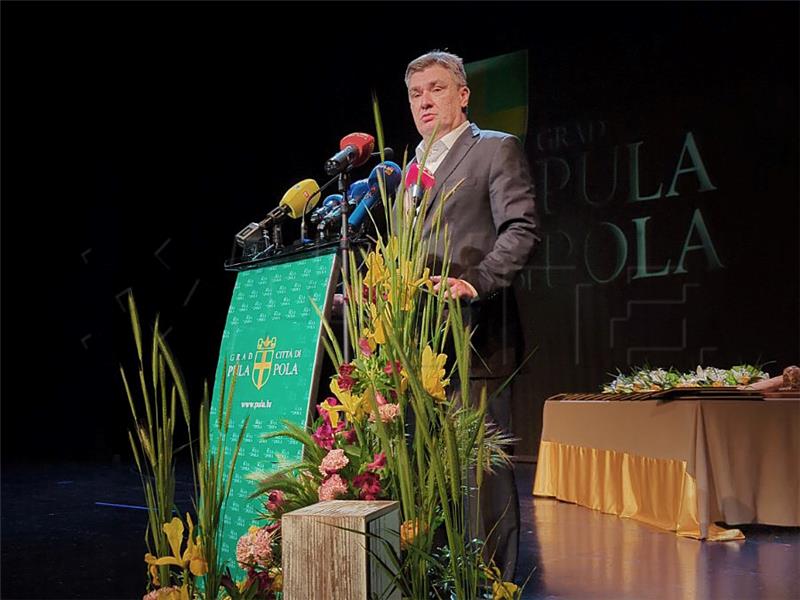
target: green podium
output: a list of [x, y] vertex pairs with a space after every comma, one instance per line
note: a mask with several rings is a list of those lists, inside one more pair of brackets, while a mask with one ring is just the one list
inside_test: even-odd
[[[287, 462], [301, 460], [302, 446], [297, 442], [283, 438], [263, 440], [261, 435], [282, 429], [283, 419], [305, 427], [311, 406], [316, 397], [322, 353], [322, 321], [312, 305], [312, 301], [328, 315], [336, 278], [336, 247], [298, 253], [292, 256], [267, 260], [238, 272], [221, 344], [210, 413], [211, 424], [215, 423], [220, 410], [220, 398], [227, 402], [228, 390], [221, 390], [224, 369], [228, 387], [234, 374], [236, 378], [226, 456], [230, 458], [245, 419], [249, 416], [248, 428], [239, 453], [229, 498], [223, 508], [224, 537], [220, 542], [220, 556], [230, 567], [235, 579], [243, 574], [236, 561], [236, 543], [251, 525], [265, 525], [257, 519], [264, 500], [247, 500], [256, 488], [246, 476], [255, 471], [271, 472]], [[218, 433], [216, 427], [211, 426], [212, 447], [216, 446]]]

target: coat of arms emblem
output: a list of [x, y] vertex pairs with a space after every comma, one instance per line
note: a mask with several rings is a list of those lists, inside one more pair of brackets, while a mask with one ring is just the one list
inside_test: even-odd
[[258, 391], [265, 385], [269, 379], [272, 368], [272, 362], [277, 341], [276, 337], [259, 338], [257, 345], [257, 350], [255, 354], [251, 378]]

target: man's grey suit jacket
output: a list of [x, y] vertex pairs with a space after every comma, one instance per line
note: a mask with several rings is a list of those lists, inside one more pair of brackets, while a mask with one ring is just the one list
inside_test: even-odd
[[[507, 377], [518, 365], [523, 344], [518, 311], [512, 286], [517, 275], [529, 260], [538, 237], [533, 184], [527, 159], [520, 141], [510, 134], [479, 129], [474, 123], [458, 137], [435, 174], [436, 183], [431, 192], [428, 210], [423, 227], [423, 237], [430, 237], [434, 215], [447, 193], [455, 187], [455, 192], [443, 203], [442, 224], [447, 223], [450, 233], [451, 264], [450, 276], [464, 279], [476, 288], [480, 299], [470, 304], [471, 322], [476, 329], [472, 342], [480, 358], [473, 356], [471, 374], [472, 378]], [[441, 242], [434, 251], [440, 265], [443, 251]]]

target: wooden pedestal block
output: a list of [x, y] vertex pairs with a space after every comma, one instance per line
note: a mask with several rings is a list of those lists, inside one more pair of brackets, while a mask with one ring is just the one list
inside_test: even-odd
[[387, 541], [399, 552], [400, 509], [397, 501], [346, 501], [332, 500], [316, 504], [282, 515], [282, 548], [283, 588], [285, 600], [369, 600], [376, 598], [400, 600], [400, 592], [395, 589], [391, 594], [387, 594], [391, 577], [374, 557], [379, 555], [384, 563], [391, 565], [391, 561], [387, 560], [388, 550], [383, 542], [363, 534], [377, 535]]

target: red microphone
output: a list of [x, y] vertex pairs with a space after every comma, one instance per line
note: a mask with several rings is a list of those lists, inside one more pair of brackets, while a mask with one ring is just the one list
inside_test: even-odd
[[428, 170], [424, 168], [420, 171], [419, 165], [415, 162], [409, 168], [405, 180], [405, 184], [409, 194], [413, 200], [415, 205], [418, 205], [422, 199], [426, 191], [432, 189], [435, 184], [435, 177]]
[[375, 142], [375, 138], [368, 134], [355, 132], [345, 136], [340, 142], [340, 151], [328, 160], [325, 165], [325, 171], [327, 175], [332, 176], [339, 174], [353, 167], [359, 166], [365, 163], [369, 158], [374, 148]]

